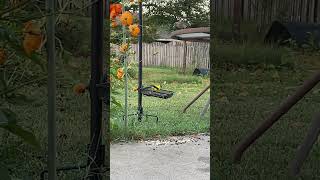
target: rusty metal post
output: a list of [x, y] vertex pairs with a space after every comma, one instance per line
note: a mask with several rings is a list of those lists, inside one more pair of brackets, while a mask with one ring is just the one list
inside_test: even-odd
[[259, 125], [255, 131], [254, 131], [247, 137], [241, 142], [239, 144], [236, 148], [236, 149], [234, 153], [234, 162], [237, 162], [241, 160], [241, 157], [245, 150], [253, 143], [265, 132], [276, 122], [285, 114], [300, 100], [315, 86], [317, 85], [320, 80], [320, 71], [317, 71], [312, 78], [304, 82], [304, 84], [297, 90], [295, 94], [287, 98], [287, 100], [282, 103], [279, 108], [275, 111], [263, 122]]
[[311, 125], [307, 135], [304, 140], [303, 142], [298, 148], [295, 159], [292, 161], [289, 167], [290, 167], [290, 171], [291, 175], [295, 176], [299, 174], [301, 168], [304, 161], [305, 161], [313, 146], [317, 140], [320, 133], [320, 113], [318, 113], [314, 118]]
[[198, 99], [209, 89], [210, 89], [210, 85], [209, 85], [199, 93], [187, 106], [183, 109], [183, 113], [185, 113], [188, 108]]

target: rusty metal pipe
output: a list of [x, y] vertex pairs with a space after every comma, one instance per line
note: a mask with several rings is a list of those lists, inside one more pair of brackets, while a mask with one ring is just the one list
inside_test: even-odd
[[183, 109], [183, 113], [185, 113], [188, 108], [198, 99], [209, 89], [210, 89], [210, 85], [209, 85], [199, 93], [187, 106]]
[[242, 155], [247, 148], [252, 144], [265, 132], [276, 122], [285, 114], [300, 100], [313, 88], [317, 85], [320, 80], [320, 71], [317, 71], [309, 80], [305, 81], [303, 85], [296, 91], [296, 93], [291, 96], [290, 96], [281, 104], [279, 108], [275, 111], [263, 122], [247, 137], [241, 142], [239, 144], [236, 148], [234, 154], [234, 159], [233, 157], [234, 162], [239, 162], [241, 159]]
[[298, 148], [295, 159], [291, 162], [289, 166], [291, 175], [296, 176], [299, 174], [301, 168], [304, 161], [305, 161], [313, 146], [317, 140], [320, 133], [320, 113], [318, 113], [314, 118], [311, 125], [306, 137], [305, 138], [303, 142]]

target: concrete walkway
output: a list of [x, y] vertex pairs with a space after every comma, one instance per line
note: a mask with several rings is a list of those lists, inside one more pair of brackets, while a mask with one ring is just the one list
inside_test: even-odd
[[147, 141], [132, 143], [120, 143], [111, 145], [111, 180], [209, 180], [210, 176], [209, 168], [210, 166], [209, 162], [210, 156], [209, 136], [201, 135], [192, 135], [194, 136], [176, 137], [171, 137], [165, 140], [159, 140]]

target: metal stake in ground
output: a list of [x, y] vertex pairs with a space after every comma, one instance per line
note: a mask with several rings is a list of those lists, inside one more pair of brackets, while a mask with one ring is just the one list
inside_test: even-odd
[[304, 84], [297, 90], [295, 94], [287, 98], [287, 100], [283, 102], [283, 103], [276, 111], [257, 127], [257, 129], [253, 132], [241, 142], [240, 142], [235, 151], [234, 156], [234, 161], [236, 162], [241, 160], [241, 157], [245, 150], [253, 143], [276, 122], [285, 114], [300, 100], [314, 87], [317, 85], [320, 80], [320, 71], [319, 71], [315, 73], [315, 74], [312, 78], [304, 82]]
[[48, 71], [48, 180], [56, 180], [57, 176], [56, 169], [56, 98], [55, 100], [56, 94], [56, 67], [55, 60], [56, 62], [55, 53], [55, 14], [54, 16], [55, 9], [55, 5], [54, 0], [47, 0], [47, 10], [49, 14], [47, 18], [47, 28], [46, 26], [47, 34], [47, 45]]
[[138, 40], [139, 44], [138, 55], [139, 65], [138, 82], [138, 120], [141, 121], [143, 115], [142, 98], [142, 63], [142, 44], [143, 24], [142, 19], [143, 21], [142, 15], [143, 9], [142, 2], [139, 2], [139, 22], [140, 32]]
[[185, 113], [188, 108], [196, 101], [198, 100], [196, 99], [199, 99], [209, 88], [210, 90], [210, 85], [208, 85], [205, 89], [200, 92], [188, 105], [183, 109], [183, 113]]
[[311, 125], [307, 135], [304, 140], [300, 147], [299, 145], [299, 147], [296, 156], [296, 158], [291, 162], [290, 167], [290, 173], [294, 176], [298, 175], [302, 166], [303, 163], [306, 159], [312, 148], [314, 144], [317, 140], [320, 133], [320, 113], [318, 113], [315, 117]]
[[97, 85], [101, 83], [103, 72], [103, 24], [104, 15], [103, 6], [103, 0], [92, 0], [92, 7], [91, 42], [91, 78], [90, 87], [91, 109], [91, 123], [90, 136], [91, 144], [89, 144], [89, 155], [88, 159], [89, 175], [89, 180], [102, 180], [102, 175], [101, 170], [104, 165], [105, 155], [104, 148], [102, 145], [102, 100], [100, 91]]

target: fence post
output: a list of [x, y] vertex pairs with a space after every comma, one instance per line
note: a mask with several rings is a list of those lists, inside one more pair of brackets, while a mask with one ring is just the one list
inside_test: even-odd
[[233, 27], [233, 37], [235, 40], [239, 39], [240, 35], [240, 29], [241, 13], [241, 4], [240, 0], [234, 0], [234, 7], [233, 12], [234, 10], [234, 15], [233, 20], [234, 18]]
[[183, 50], [183, 74], [186, 74], [186, 66], [187, 62], [186, 64], [187, 58], [187, 43], [185, 40], [183, 43], [184, 52]]

